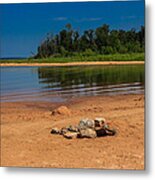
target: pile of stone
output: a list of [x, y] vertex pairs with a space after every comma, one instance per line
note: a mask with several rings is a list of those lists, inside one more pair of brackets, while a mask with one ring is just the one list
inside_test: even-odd
[[77, 126], [69, 125], [71, 126], [61, 128], [61, 129], [56, 128], [52, 128], [51, 133], [52, 134], [57, 134], [61, 135], [66, 138], [70, 139], [77, 138], [94, 138], [103, 136], [110, 135], [112, 136], [116, 134], [116, 131], [113, 129], [111, 129], [104, 118], [95, 118], [94, 120], [88, 119], [82, 119]]

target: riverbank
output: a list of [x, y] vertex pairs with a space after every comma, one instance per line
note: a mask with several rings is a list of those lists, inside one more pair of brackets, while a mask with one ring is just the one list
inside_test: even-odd
[[[116, 169], [144, 169], [144, 95], [120, 95], [116, 96], [109, 96], [85, 97], [71, 100], [67, 103], [31, 102], [5, 102], [1, 103], [1, 166], [8, 166], [40, 167], [67, 168], [93, 168]], [[56, 127], [60, 128], [72, 124], [77, 124], [79, 120], [84, 117], [92, 118], [97, 117], [105, 117], [112, 127], [116, 128], [118, 132], [116, 136], [110, 136], [93, 139], [77, 139], [69, 140], [57, 135], [51, 135], [50, 131], [52, 127]], [[51, 115], [51, 111], [57, 107], [62, 105], [67, 106], [71, 111], [71, 115]]]
[[19, 59], [4, 59], [4, 58], [0, 60], [1, 65], [2, 64], [8, 63], [12, 64], [11, 63], [19, 64], [23, 63], [27, 64], [33, 64], [37, 63], [39, 64], [50, 63], [48, 64], [58, 63], [62, 64], [69, 63], [82, 63], [99, 62], [103, 63], [112, 62], [116, 62], [139, 61], [143, 61], [145, 60], [145, 56], [144, 53], [135, 53], [117, 54], [98, 54], [88, 55], [80, 54], [79, 52], [79, 54], [72, 56], [65, 57], [61, 56], [56, 56], [45, 58], [35, 59], [31, 58]]
[[135, 65], [142, 64], [146, 63], [143, 61], [106, 61], [104, 62], [77, 62], [61, 63], [10, 63], [12, 62], [8, 63], [0, 63], [0, 66], [3, 67], [9, 67], [7, 66], [13, 67], [28, 66], [26, 67], [33, 66], [40, 66], [38, 67], [45, 66], [54, 66], [52, 67], [57, 66], [81, 66], [85, 65], [83, 66], [88, 65], [128, 65], [126, 64], [133, 65], [131, 64]]

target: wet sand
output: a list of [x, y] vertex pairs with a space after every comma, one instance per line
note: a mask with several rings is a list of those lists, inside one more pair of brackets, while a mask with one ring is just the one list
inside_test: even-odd
[[25, 67], [32, 66], [76, 66], [91, 65], [124, 65], [129, 64], [129, 65], [133, 64], [137, 65], [139, 64], [143, 64], [146, 62], [142, 61], [106, 61], [102, 62], [74, 62], [70, 63], [72, 62], [66, 63], [0, 63], [1, 68], [2, 67], [6, 67], [9, 66], [11, 67], [16, 66], [14, 67], [19, 66], [27, 66]]
[[[113, 169], [144, 169], [144, 95], [120, 95], [116, 96], [111, 96], [85, 97], [71, 100], [66, 104], [43, 102], [1, 102], [1, 108], [1, 165], [6, 166], [42, 167], [65, 168], [90, 168]], [[73, 139], [69, 140], [62, 137], [62, 136], [50, 134], [51, 128], [56, 127], [60, 128], [71, 124], [75, 125], [82, 117], [87, 117], [91, 118], [98, 117], [105, 117], [112, 127], [116, 128], [117, 132], [117, 136], [109, 136], [92, 139]], [[58, 115], [52, 116], [51, 111], [55, 108], [65, 104], [71, 111], [71, 116], [63, 115]]]

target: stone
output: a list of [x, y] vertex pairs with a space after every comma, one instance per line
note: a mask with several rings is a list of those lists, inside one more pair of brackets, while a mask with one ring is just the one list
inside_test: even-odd
[[95, 128], [95, 124], [94, 120], [84, 119], [83, 119], [79, 122], [78, 127], [79, 129], [83, 129], [90, 128], [94, 129]]
[[94, 120], [90, 119], [83, 119], [79, 122], [78, 126], [72, 125], [70, 125], [66, 127], [61, 128], [60, 130], [57, 128], [52, 128], [51, 133], [54, 134], [59, 134], [68, 139], [79, 138], [94, 138], [103, 136], [110, 135], [112, 136], [116, 134], [116, 130], [109, 127], [109, 125], [104, 118], [95, 118]]
[[90, 128], [85, 128], [87, 129], [80, 129], [80, 132], [79, 137], [82, 138], [96, 138], [97, 135], [95, 130], [94, 130]]
[[97, 137], [106, 136], [107, 134], [106, 130], [104, 129], [99, 129], [97, 130], [96, 131]]
[[117, 133], [115, 129], [112, 129], [108, 127], [106, 127], [105, 130], [107, 135], [112, 136], [113, 136]]
[[94, 122], [95, 120], [95, 127], [102, 127], [106, 124], [106, 120], [103, 118], [95, 118]]
[[68, 129], [64, 127], [63, 127], [60, 132], [61, 135], [63, 135], [68, 132]]
[[77, 138], [78, 134], [77, 132], [71, 132], [69, 131], [65, 133], [64, 132], [63, 136], [68, 139], [72, 139]]
[[52, 111], [52, 115], [66, 115], [70, 116], [71, 114], [71, 113], [70, 109], [65, 106], [61, 106], [56, 109]]
[[52, 134], [60, 134], [60, 130], [57, 128], [52, 128], [51, 133]]
[[71, 125], [67, 127], [68, 131], [75, 132], [79, 132], [78, 126], [75, 126]]

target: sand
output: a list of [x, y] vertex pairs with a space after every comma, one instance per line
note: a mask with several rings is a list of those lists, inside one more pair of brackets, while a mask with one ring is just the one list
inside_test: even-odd
[[[71, 99], [70, 102], [65, 103], [33, 102], [2, 102], [1, 105], [1, 166], [12, 166], [35, 167], [72, 168], [121, 169], [138, 169], [143, 170], [145, 166], [144, 165], [144, 95], [119, 95], [115, 96], [110, 96], [86, 97], [75, 99]], [[87, 117], [91, 118], [98, 117], [105, 117], [112, 127], [116, 128], [117, 132], [117, 136], [109, 136], [92, 139], [74, 139], [68, 140], [61, 136], [50, 134], [51, 128], [56, 127], [60, 128], [71, 124], [75, 125], [82, 117]], [[51, 111], [55, 108], [61, 105], [66, 105], [71, 111], [71, 115], [51, 115]]]
[[25, 67], [32, 66], [75, 66], [90, 65], [119, 65], [123, 64], [121, 65], [131, 64], [129, 65], [133, 64], [137, 65], [139, 64], [143, 64], [146, 62], [142, 61], [106, 61], [102, 62], [74, 62], [70, 63], [72, 62], [66, 63], [0, 63], [1, 68], [2, 67], [4, 67], [11, 66], [9, 67], [20, 66], [27, 66]]

